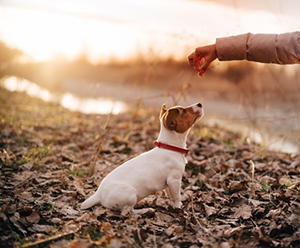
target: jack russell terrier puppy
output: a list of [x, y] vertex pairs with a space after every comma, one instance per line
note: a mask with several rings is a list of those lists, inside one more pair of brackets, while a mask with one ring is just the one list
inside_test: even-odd
[[114, 210], [122, 210], [127, 209], [127, 211], [138, 213], [146, 213], [139, 210], [133, 209], [138, 202], [149, 195], [162, 190], [166, 189], [167, 193], [171, 200], [171, 204], [173, 208], [180, 208], [182, 204], [180, 195], [182, 175], [183, 175], [187, 161], [184, 155], [187, 154], [186, 145], [187, 136], [191, 128], [203, 115], [202, 105], [199, 103], [186, 107], [177, 106], [167, 109], [165, 104], [161, 105], [160, 120], [161, 129], [157, 140], [155, 143], [156, 147], [124, 163], [111, 172], [104, 178], [95, 194], [82, 203], [81, 209], [87, 209], [99, 203], [105, 207]]

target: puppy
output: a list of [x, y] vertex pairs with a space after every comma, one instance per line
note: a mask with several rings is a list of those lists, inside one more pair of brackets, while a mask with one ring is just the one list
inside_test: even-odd
[[187, 136], [191, 128], [203, 115], [202, 105], [198, 103], [187, 107], [177, 106], [167, 109], [165, 104], [162, 105], [160, 115], [160, 132], [157, 140], [155, 143], [156, 147], [126, 162], [111, 172], [104, 178], [95, 194], [82, 203], [81, 209], [87, 209], [99, 203], [105, 207], [114, 210], [120, 210], [129, 209], [130, 212], [141, 213], [141, 210], [137, 210], [133, 209], [138, 202], [149, 195], [153, 194], [158, 191], [166, 189], [170, 198], [172, 208], [179, 208], [182, 206], [180, 193], [182, 176], [184, 172], [186, 162], [185, 155], [188, 151], [186, 147]]

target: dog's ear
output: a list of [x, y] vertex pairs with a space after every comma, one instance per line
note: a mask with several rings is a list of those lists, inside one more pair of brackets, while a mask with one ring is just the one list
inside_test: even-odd
[[179, 110], [175, 108], [173, 109], [169, 109], [165, 115], [163, 119], [163, 123], [166, 128], [170, 130], [171, 130], [171, 131], [176, 129], [177, 123], [176, 117], [178, 116], [179, 112]]
[[167, 110], [166, 104], [164, 103], [161, 107], [161, 109], [159, 117], [161, 119], [164, 114]]

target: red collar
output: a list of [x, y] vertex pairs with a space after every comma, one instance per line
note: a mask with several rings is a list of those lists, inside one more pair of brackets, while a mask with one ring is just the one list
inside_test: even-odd
[[174, 146], [159, 142], [160, 141], [155, 141], [154, 144], [155, 145], [160, 148], [168, 149], [174, 151], [185, 154], [187, 154], [189, 150], [181, 148]]

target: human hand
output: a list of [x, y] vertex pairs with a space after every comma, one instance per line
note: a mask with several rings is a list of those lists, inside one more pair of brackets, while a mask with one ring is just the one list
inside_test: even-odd
[[216, 45], [214, 44], [206, 46], [196, 48], [194, 52], [188, 56], [188, 61], [190, 66], [194, 67], [197, 71], [199, 76], [202, 77], [202, 76], [206, 71], [211, 62], [215, 60], [217, 58], [216, 49]]

